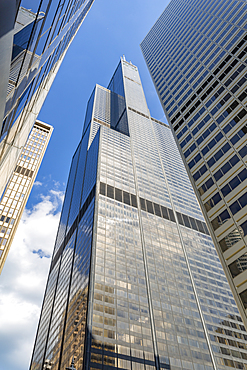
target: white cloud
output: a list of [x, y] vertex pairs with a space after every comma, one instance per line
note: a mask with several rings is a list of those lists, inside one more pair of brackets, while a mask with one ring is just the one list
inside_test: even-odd
[[60, 202], [63, 202], [64, 198], [64, 193], [63, 191], [51, 190], [50, 189], [50, 193], [55, 196], [59, 201], [60, 199]]
[[34, 184], [34, 186], [42, 186], [42, 182], [38, 181], [35, 181]]
[[60, 188], [60, 182], [58, 181], [53, 180], [54, 186], [58, 188], [59, 186]]
[[25, 210], [24, 212], [0, 278], [0, 370], [26, 370], [29, 366], [44, 292], [51, 259], [46, 256], [51, 256], [56, 235], [60, 213], [56, 211], [61, 208], [61, 202], [63, 198], [63, 193], [52, 189], [49, 196], [41, 197], [41, 201], [34, 206], [32, 210]]

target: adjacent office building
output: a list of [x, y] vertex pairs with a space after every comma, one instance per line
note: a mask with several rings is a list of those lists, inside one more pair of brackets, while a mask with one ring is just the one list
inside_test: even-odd
[[75, 369], [166, 369], [223, 370], [232, 368], [247, 369], [247, 334], [185, 169], [169, 127], [151, 117], [146, 102], [137, 68], [122, 58], [107, 88], [96, 85], [88, 103], [82, 138], [73, 157], [61, 216], [31, 362], [30, 370], [41, 370], [47, 367], [58, 370], [69, 367], [74, 357]]
[[158, 94], [195, 191], [215, 244], [226, 274], [242, 316], [247, 328], [247, 262], [247, 170], [246, 166], [247, 154], [247, 111], [246, 107], [247, 95], [247, 1], [235, 0], [222, 1], [218, 0], [172, 0], [143, 41], [141, 47]]
[[0, 197], [12, 173], [36, 119], [68, 48], [93, 3], [93, 0], [66, 0], [62, 2], [58, 0], [50, 1], [46, 0], [32, 1], [32, 10], [26, 9], [25, 5], [29, 7], [31, 3], [26, 0], [20, 1], [14, 0], [0, 2], [0, 73], [1, 77], [0, 86]]
[[22, 151], [16, 167], [8, 183], [0, 202], [0, 273], [1, 273], [9, 251], [16, 231], [33, 185], [40, 166], [53, 130], [52, 126], [37, 120], [30, 134], [27, 142]]

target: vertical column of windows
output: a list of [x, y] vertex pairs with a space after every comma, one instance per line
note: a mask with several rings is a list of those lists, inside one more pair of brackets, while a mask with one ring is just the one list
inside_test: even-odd
[[[177, 334], [177, 324], [181, 326], [182, 321], [176, 317], [174, 325], [170, 325], [173, 319], [171, 315], [164, 313], [167, 318], [172, 330], [169, 330], [169, 326], [164, 326], [163, 320], [162, 309], [165, 303], [161, 306], [159, 291], [162, 289], [166, 291], [165, 297], [167, 302], [167, 291], [166, 287], [170, 284], [163, 279], [157, 292], [156, 291], [157, 278], [155, 276], [156, 271], [160, 271], [162, 276], [165, 275], [160, 263], [158, 267], [155, 272], [151, 256], [150, 244], [153, 240], [155, 250], [152, 254], [161, 256], [161, 252], [158, 248], [158, 242], [159, 238], [156, 232], [156, 227], [152, 222], [152, 218], [160, 224], [159, 220], [150, 214], [146, 215], [146, 213], [142, 212], [143, 234], [145, 246], [145, 250], [147, 255], [147, 271], [150, 283], [152, 304], [154, 316], [154, 325], [158, 327], [158, 331], [156, 327], [156, 333], [158, 348], [160, 352], [160, 357], [161, 367], [178, 366], [193, 366], [192, 357], [195, 362], [195, 366], [199, 366], [204, 363], [210, 366], [212, 364], [204, 335], [203, 327], [201, 335], [204, 340], [205, 348], [205, 352], [199, 355], [197, 351], [191, 351], [188, 347], [181, 345], [181, 348], [177, 346], [177, 337], [169, 333], [169, 331]], [[142, 126], [146, 119], [142, 117], [138, 120], [137, 115], [133, 115], [129, 112], [130, 119], [131, 137], [133, 144], [133, 150], [137, 172], [139, 157], [142, 165], [146, 170], [146, 177], [151, 173], [154, 165], [156, 168], [160, 161], [159, 155], [153, 139], [153, 145], [149, 145], [143, 132], [150, 137], [152, 137], [152, 131], [146, 123], [144, 130]], [[138, 149], [145, 146], [145, 157], [150, 156], [147, 164], [143, 160], [143, 156], [138, 153]], [[170, 238], [175, 242], [177, 241], [174, 233]], [[151, 163], [154, 156], [155, 158], [155, 165]], [[162, 247], [165, 245], [164, 238], [162, 238]], [[181, 317], [181, 314], [178, 307], [177, 311]], [[198, 318], [200, 323], [200, 315], [198, 311]], [[165, 228], [167, 233], [168, 223]], [[188, 278], [189, 284], [191, 284], [190, 278]], [[200, 333], [194, 334], [200, 337]], [[174, 276], [172, 278], [174, 287]], [[185, 279], [180, 277], [180, 281]], [[170, 266], [171, 261], [167, 262]], [[147, 220], [143, 221], [145, 216]], [[161, 174], [163, 170], [161, 166]], [[139, 189], [139, 181], [138, 183], [138, 191]], [[178, 232], [174, 224], [176, 230], [175, 233]], [[183, 343], [185, 345], [186, 338]], [[195, 304], [196, 310], [197, 305]], [[173, 245], [173, 250], [175, 249]], [[167, 250], [165, 254], [167, 255]], [[176, 295], [174, 290], [174, 295]], [[179, 241], [180, 248], [181, 246]]]
[[[174, 206], [177, 211], [181, 212], [200, 219], [203, 220], [203, 219], [199, 205], [195, 197], [194, 192], [187, 174], [175, 143], [170, 129], [164, 127], [157, 123], [153, 122], [153, 126], [155, 134], [157, 144], [160, 152], [160, 156], [166, 173], [167, 180], [169, 184], [172, 193]], [[186, 197], [182, 195], [185, 190], [187, 194]]]
[[93, 325], [91, 355], [91, 368], [96, 369], [108, 366], [130, 369], [133, 367], [155, 369], [150, 322], [150, 316], [148, 304], [139, 225], [137, 209], [102, 196], [99, 196], [99, 207], [96, 254], [93, 318]]
[[58, 369], [58, 367], [60, 356], [61, 345], [63, 342], [63, 332], [65, 323], [64, 320], [66, 316], [66, 310], [70, 285], [70, 276], [72, 268], [73, 255], [74, 251], [75, 235], [77, 233], [74, 233], [65, 248], [62, 255], [60, 271], [59, 272], [57, 287], [54, 300], [54, 305], [53, 307], [51, 321], [49, 329], [49, 333], [47, 341], [47, 345], [45, 354], [44, 359], [50, 358], [54, 364], [54, 369]]
[[83, 366], [84, 350], [86, 330], [86, 320], [88, 297], [88, 289], [90, 269], [93, 222], [95, 204], [93, 199], [87, 209], [78, 226], [77, 236], [75, 248], [75, 254], [73, 263], [70, 293], [68, 299], [68, 305], [66, 317], [65, 329], [63, 339], [62, 351], [61, 366], [62, 369], [70, 366], [73, 357], [74, 359], [75, 367], [79, 368]]
[[42, 308], [40, 320], [35, 341], [34, 350], [32, 357], [31, 366], [31, 370], [41, 370], [44, 359], [45, 352], [48, 333], [49, 331], [50, 321], [52, 313], [52, 309], [56, 292], [57, 280], [59, 272], [61, 259], [60, 259], [49, 274], [48, 279], [44, 300]]
[[102, 139], [101, 160], [101, 164], [100, 181], [101, 181], [115, 187], [123, 190], [129, 193], [135, 193], [134, 179], [133, 172], [132, 161], [130, 151], [130, 142], [129, 137], [115, 131], [108, 129], [104, 127], [102, 131]]
[[[212, 346], [213, 351], [220, 369], [224, 369], [227, 366], [239, 368], [247, 366], [247, 346], [244, 344], [247, 337], [246, 331], [244, 327], [228, 284], [213, 244], [208, 236], [191, 231], [182, 227], [181, 229], [185, 246], [188, 254], [190, 266], [197, 287], [197, 291]], [[201, 247], [198, 251], [198, 243]], [[210, 264], [208, 258], [210, 255]], [[193, 232], [193, 239], [191, 236]]]
[[[188, 271], [176, 225], [166, 220], [161, 220], [155, 216], [142, 212], [144, 237], [147, 254], [147, 262], [151, 289], [152, 303], [154, 312], [155, 326], [161, 367], [171, 366], [184, 367], [199, 367], [204, 365], [211, 368], [212, 364], [206, 340]], [[158, 254], [160, 259], [155, 258]]]
[[[133, 149], [136, 166], [136, 176], [139, 192], [139, 196], [155, 203], [170, 207], [170, 200], [165, 183], [161, 165], [154, 141], [150, 139], [153, 135], [150, 125], [150, 120], [136, 113], [129, 111], [129, 118], [132, 131], [132, 135], [131, 139], [133, 144]], [[143, 124], [145, 121], [145, 131], [143, 128]]]

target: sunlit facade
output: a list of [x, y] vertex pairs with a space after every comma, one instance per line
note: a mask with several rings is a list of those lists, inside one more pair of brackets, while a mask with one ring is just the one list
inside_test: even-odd
[[88, 103], [83, 136], [73, 158], [45, 294], [30, 369], [41, 370], [46, 363], [53, 369], [60, 370], [70, 366], [73, 356], [76, 369], [168, 369], [221, 370], [234, 367], [247, 370], [247, 335], [228, 283], [208, 231], [169, 126], [150, 117], [137, 68], [122, 58], [107, 88], [96, 85]]
[[246, 263], [247, 251], [247, 170], [246, 166], [247, 154], [247, 58], [247, 1], [193, 0], [172, 0], [143, 41], [141, 47], [158, 94], [183, 159], [206, 220], [241, 314], [247, 328], [247, 267]]
[[53, 130], [52, 126], [37, 120], [30, 134], [27, 142], [22, 151], [16, 167], [7, 185], [0, 202], [0, 273], [1, 273], [8, 254], [16, 231], [32, 188], [39, 169]]
[[58, 0], [46, 0], [32, 1], [30, 10], [30, 1], [26, 0], [17, 1], [9, 0], [4, 7], [0, 7], [0, 31], [1, 35], [0, 42], [0, 73], [1, 77], [0, 86], [0, 197], [15, 167], [21, 151], [37, 118], [39, 112], [62, 62], [68, 48], [91, 7], [94, 0], [66, 0], [62, 2]]

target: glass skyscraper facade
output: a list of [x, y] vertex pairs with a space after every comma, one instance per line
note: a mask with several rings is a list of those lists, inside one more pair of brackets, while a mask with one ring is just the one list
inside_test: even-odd
[[246, 107], [247, 97], [247, 2], [239, 0], [172, 0], [150, 31], [141, 44], [141, 48], [172, 131], [197, 196], [215, 245], [242, 316], [247, 328], [247, 267], [246, 263], [247, 249], [247, 170], [246, 166], [247, 152], [247, 111]]
[[188, 177], [169, 127], [150, 117], [137, 67], [122, 58], [107, 88], [96, 85], [88, 103], [82, 138], [73, 157], [41, 313], [31, 363], [30, 370], [42, 370], [48, 367], [53, 370], [64, 369], [70, 365], [73, 358], [76, 369], [154, 369], [221, 370], [230, 368], [247, 369], [247, 334]]
[[16, 1], [13, 8], [12, 0], [1, 9], [1, 19], [7, 18], [5, 23], [13, 23], [13, 29], [11, 34], [11, 24], [8, 25], [8, 33], [4, 29], [4, 22], [0, 22], [0, 34], [6, 33], [8, 37], [4, 42], [0, 42], [1, 56], [10, 53], [9, 58], [0, 58], [0, 72], [2, 77], [0, 85], [0, 196], [16, 165], [20, 153], [24, 146], [58, 70], [69, 46], [92, 5], [93, 0], [66, 0], [62, 2], [58, 0], [32, 1], [32, 10], [25, 9], [31, 5], [28, 0]]
[[0, 275], [4, 265], [12, 243], [13, 239], [27, 202], [39, 169], [53, 130], [52, 126], [37, 120], [22, 151], [16, 167], [8, 183], [0, 201]]

